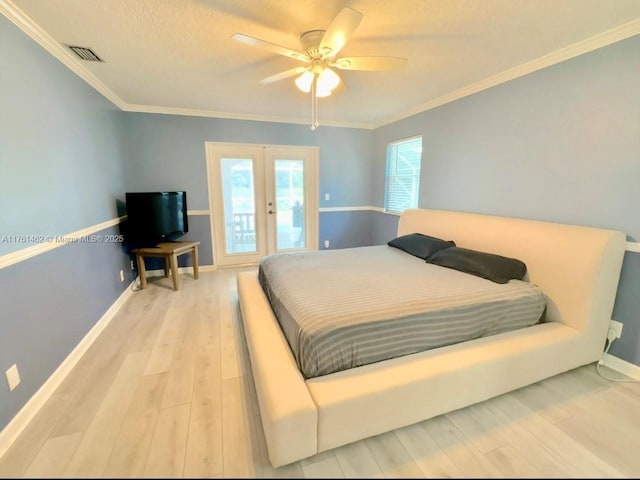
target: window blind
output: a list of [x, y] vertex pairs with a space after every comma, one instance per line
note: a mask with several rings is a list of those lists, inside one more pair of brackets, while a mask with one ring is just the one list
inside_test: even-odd
[[389, 212], [400, 213], [409, 208], [417, 208], [418, 200], [422, 151], [422, 137], [418, 136], [389, 143], [387, 147], [387, 160], [384, 209]]

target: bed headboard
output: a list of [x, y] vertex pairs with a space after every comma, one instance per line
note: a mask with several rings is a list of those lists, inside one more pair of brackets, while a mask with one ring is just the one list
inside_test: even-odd
[[604, 343], [612, 312], [625, 249], [625, 233], [618, 231], [538, 221], [443, 210], [409, 209], [401, 215], [398, 226], [398, 236], [417, 232], [456, 242], [457, 246], [517, 258], [526, 263], [529, 281], [539, 286], [548, 298], [547, 319], [563, 323], [592, 335], [595, 341]]

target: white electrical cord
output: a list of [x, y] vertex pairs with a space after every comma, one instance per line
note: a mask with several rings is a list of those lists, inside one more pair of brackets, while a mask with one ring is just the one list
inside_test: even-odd
[[607, 345], [600, 359], [596, 364], [596, 371], [601, 377], [614, 382], [619, 382], [638, 383], [638, 380], [631, 379], [625, 378], [613, 378], [608, 376], [604, 374], [600, 371], [600, 366], [604, 364], [604, 358], [616, 338], [615, 333], [609, 330], [607, 337]]
[[136, 292], [141, 290], [141, 286], [139, 284], [139, 277], [136, 277], [132, 283], [130, 287], [132, 291]]

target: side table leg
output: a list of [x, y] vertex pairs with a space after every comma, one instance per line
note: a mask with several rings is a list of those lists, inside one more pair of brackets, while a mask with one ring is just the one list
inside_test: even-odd
[[172, 279], [174, 290], [179, 290], [178, 264], [177, 263], [177, 255], [173, 254], [172, 256], [171, 254], [171, 269]]
[[198, 279], [199, 277], [199, 273], [198, 266], [199, 262], [198, 257], [198, 247], [194, 245], [193, 249], [193, 253], [192, 258], [194, 275], [194, 279]]
[[147, 287], [147, 279], [144, 259], [142, 255], [137, 254], [136, 257], [137, 258], [138, 270], [140, 278], [140, 288], [143, 289]]

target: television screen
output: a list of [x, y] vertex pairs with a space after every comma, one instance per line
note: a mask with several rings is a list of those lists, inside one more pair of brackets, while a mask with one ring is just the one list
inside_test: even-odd
[[142, 246], [151, 246], [163, 241], [172, 241], [188, 232], [187, 204], [185, 191], [176, 191], [172, 192], [126, 192], [126, 203], [128, 242]]

